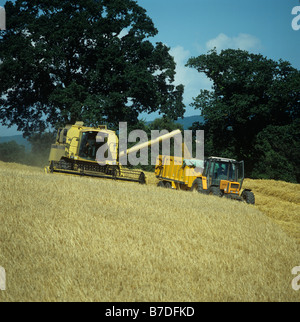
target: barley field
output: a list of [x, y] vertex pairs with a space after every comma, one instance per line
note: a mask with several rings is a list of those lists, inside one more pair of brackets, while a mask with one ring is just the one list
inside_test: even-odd
[[293, 279], [292, 268], [300, 265], [300, 186], [276, 181], [246, 180], [245, 186], [253, 189], [257, 202], [256, 206], [216, 197], [157, 188], [154, 174], [149, 174], [149, 183], [146, 187], [138, 184], [54, 174], [46, 176], [42, 169], [0, 162], [0, 265], [6, 270], [6, 291], [0, 291], [0, 302], [23, 301], [79, 301], [122, 302], [225, 301], [300, 302], [300, 291], [294, 291], [291, 285]]

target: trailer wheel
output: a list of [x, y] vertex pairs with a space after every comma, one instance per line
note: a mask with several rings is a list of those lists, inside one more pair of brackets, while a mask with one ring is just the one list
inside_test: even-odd
[[172, 188], [172, 184], [169, 182], [165, 182], [164, 184], [165, 188], [170, 189]]
[[157, 185], [157, 187], [164, 188], [165, 188], [164, 182], [163, 181], [159, 181]]
[[242, 198], [246, 203], [254, 205], [255, 203], [255, 197], [253, 192], [248, 190], [244, 190], [242, 193], [241, 198], [242, 196]]

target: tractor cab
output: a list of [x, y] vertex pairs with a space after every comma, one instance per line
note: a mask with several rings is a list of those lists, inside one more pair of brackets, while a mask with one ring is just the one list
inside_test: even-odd
[[238, 182], [242, 185], [244, 178], [244, 161], [239, 162], [233, 159], [220, 158], [216, 157], [211, 157], [206, 160], [205, 168], [203, 174], [203, 175], [207, 177], [207, 181], [210, 187], [212, 185], [219, 186], [221, 180], [234, 181]]
[[244, 177], [244, 161], [239, 162], [233, 159], [222, 158], [218, 157], [211, 157], [206, 160], [203, 176], [206, 177], [207, 187], [210, 191], [217, 191], [217, 194], [229, 194], [238, 196], [243, 183]]

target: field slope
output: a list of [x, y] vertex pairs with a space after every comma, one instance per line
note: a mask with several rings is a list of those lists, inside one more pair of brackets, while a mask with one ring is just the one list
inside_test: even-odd
[[[298, 227], [297, 220], [290, 216], [289, 226], [284, 229], [274, 220], [281, 221], [280, 212], [275, 220], [261, 210], [262, 205], [253, 207], [245, 204], [213, 197], [156, 188], [153, 183], [146, 186], [136, 184], [59, 175], [46, 175], [39, 169], [0, 162], [0, 265], [6, 269], [6, 291], [0, 291], [0, 301], [293, 301], [300, 301], [300, 293], [293, 290], [290, 283], [294, 277], [291, 273], [292, 268], [300, 265], [300, 250], [297, 232], [288, 233], [290, 227]], [[246, 183], [258, 189], [258, 205], [263, 202], [260, 182], [250, 181]]]

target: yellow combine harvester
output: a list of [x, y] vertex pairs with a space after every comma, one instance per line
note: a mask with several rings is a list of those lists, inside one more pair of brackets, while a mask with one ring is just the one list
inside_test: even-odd
[[[119, 140], [115, 132], [107, 129], [107, 126], [103, 125], [96, 127], [85, 127], [83, 122], [76, 122], [76, 125], [68, 125], [64, 128], [58, 129], [56, 143], [52, 145], [49, 158], [49, 165], [45, 169], [46, 173], [53, 173], [53, 172], [103, 178], [137, 182], [141, 184], [145, 184], [147, 180], [146, 175], [142, 171], [123, 168], [119, 162], [118, 148]], [[178, 130], [165, 135], [161, 136], [155, 140], [141, 144], [120, 153], [121, 156], [128, 155], [156, 143], [164, 141], [181, 132]], [[100, 162], [97, 154], [100, 148], [106, 149], [105, 155], [105, 159]]]
[[169, 156], [158, 156], [155, 171], [156, 176], [159, 180], [158, 187], [171, 188], [179, 190], [184, 190], [225, 197], [246, 202], [250, 204], [255, 204], [255, 197], [252, 191], [245, 188], [241, 194], [244, 177], [244, 161], [239, 162], [232, 159], [217, 157], [210, 157], [205, 162], [193, 159], [189, 160], [185, 160], [181, 158]]

